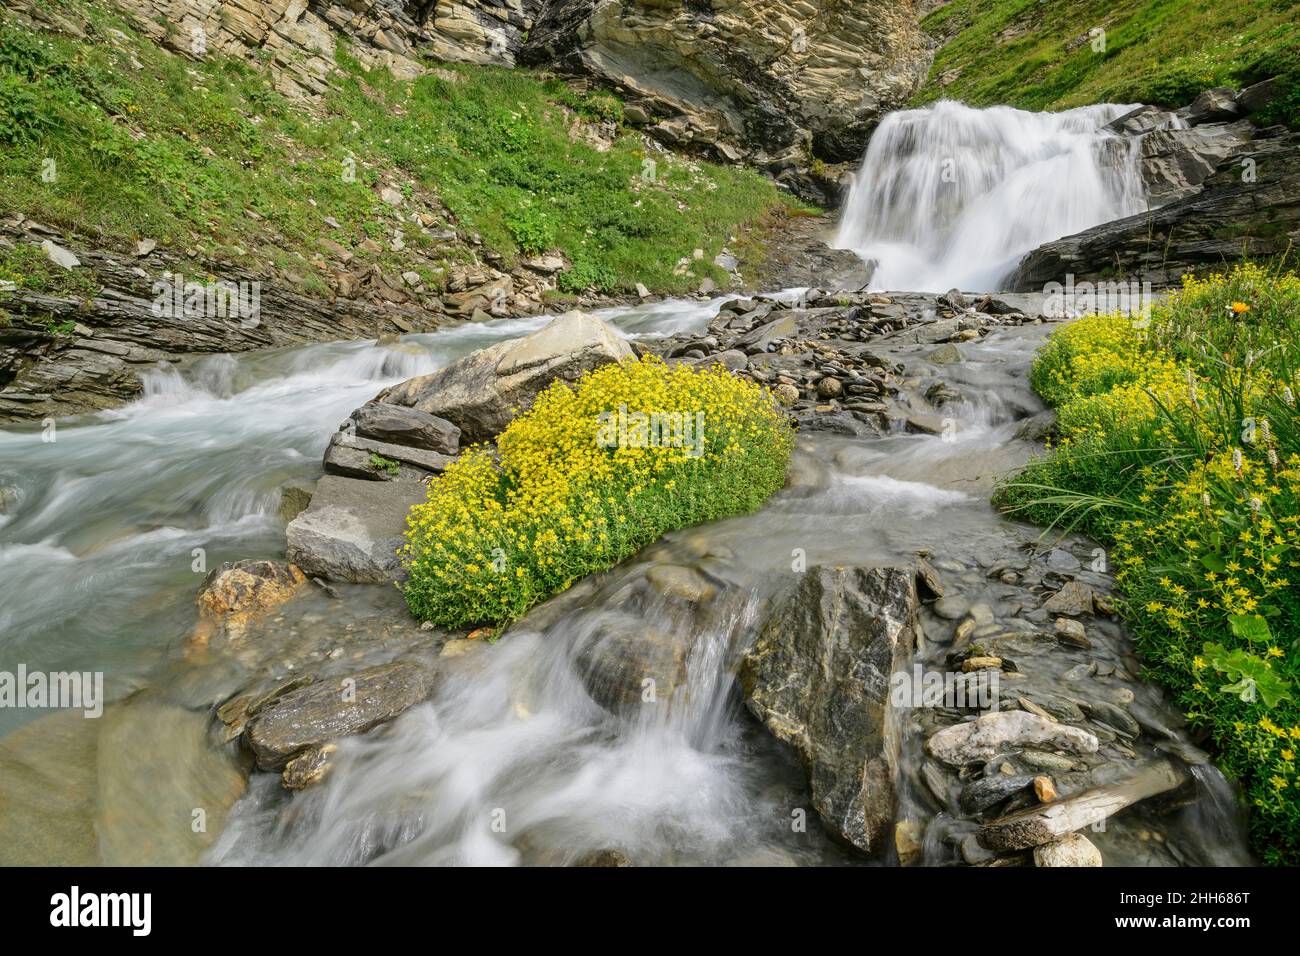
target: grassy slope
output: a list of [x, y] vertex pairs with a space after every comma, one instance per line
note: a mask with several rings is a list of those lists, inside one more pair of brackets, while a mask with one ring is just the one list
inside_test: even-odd
[[[86, 27], [92, 42], [30, 31], [0, 16], [0, 208], [74, 230], [89, 241], [122, 247], [142, 236], [195, 252], [197, 258], [232, 258], [293, 272], [308, 290], [325, 291], [316, 243], [324, 235], [391, 273], [412, 267], [419, 252], [436, 257], [428, 239], [379, 199], [377, 183], [399, 182], [415, 209], [449, 210], [459, 228], [477, 233], [510, 262], [522, 254], [558, 247], [575, 263], [562, 289], [630, 290], [639, 281], [658, 291], [684, 291], [706, 276], [723, 280], [711, 258], [739, 227], [786, 201], [772, 184], [753, 172], [655, 155], [657, 182], [644, 183], [641, 137], [619, 125], [613, 147], [603, 152], [570, 132], [574, 121], [621, 120], [621, 105], [611, 97], [579, 93], [526, 72], [463, 66], [442, 67], [412, 83], [361, 70], [343, 51], [337, 60], [346, 77], [311, 111], [274, 91], [256, 65], [212, 56], [196, 63], [167, 53], [136, 34], [111, 5], [80, 0], [45, 0]], [[707, 253], [688, 276], [673, 275], [675, 262], [699, 247]], [[409, 251], [393, 253], [386, 242], [400, 226]], [[47, 182], [40, 173], [46, 159], [54, 160], [57, 177]], [[355, 182], [343, 176], [348, 157], [356, 157]], [[358, 247], [368, 238], [384, 246], [376, 253]]]
[[[920, 104], [947, 97], [978, 105], [1005, 103], [1031, 109], [1058, 109], [1098, 102], [1144, 102], [1170, 106], [1184, 105], [1203, 89], [1217, 85], [1240, 86], [1275, 75], [1283, 77], [1284, 94], [1266, 116], [1267, 121], [1300, 125], [1300, 32], [1295, 25], [1300, 8], [1296, 0], [954, 0], [925, 17], [923, 28], [945, 44], [938, 52], [928, 80], [914, 101]], [[1105, 52], [1094, 52], [1089, 31], [1098, 27], [1105, 30]], [[945, 86], [944, 75], [958, 72]]]

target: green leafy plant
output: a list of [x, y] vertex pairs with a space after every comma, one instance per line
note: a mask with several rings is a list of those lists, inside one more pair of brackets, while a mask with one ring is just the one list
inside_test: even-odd
[[[174, 55], [140, 34], [137, 26], [109, 5], [79, 0], [40, 0], [64, 18], [87, 24], [87, 37], [114, 36], [113, 44], [40, 30], [0, 9], [0, 185], [12, 211], [67, 230], [92, 228], [99, 243], [128, 249], [145, 236], [165, 246], [201, 249], [208, 257], [273, 262], [304, 279], [303, 291], [324, 296], [332, 290], [314, 274], [322, 236], [391, 274], [420, 269], [430, 244], [408, 225], [404, 249], [392, 249], [387, 242], [412, 212], [428, 210], [448, 229], [480, 236], [484, 247], [511, 260], [552, 248], [586, 265], [562, 292], [632, 290], [638, 282], [660, 292], [687, 291], [700, 277], [675, 275], [672, 263], [696, 247], [716, 255], [723, 237], [790, 201], [769, 180], [753, 171], [660, 155], [654, 182], [643, 178], [641, 138], [621, 131], [621, 103], [608, 93], [573, 90], [560, 81], [523, 70], [450, 63], [413, 81], [366, 68], [340, 42], [330, 88], [310, 111], [275, 90], [259, 65], [211, 53], [197, 61]], [[377, 195], [380, 182], [394, 185], [403, 197], [403, 209], [387, 206]], [[599, 143], [572, 133], [573, 120], [601, 124]], [[53, 160], [57, 174], [42, 178], [41, 163]]]
[[1221, 692], [1235, 694], [1242, 702], [1253, 703], [1259, 698], [1270, 710], [1283, 700], [1291, 699], [1290, 684], [1275, 673], [1267, 661], [1240, 648], [1231, 651], [1219, 644], [1207, 642], [1201, 646], [1204, 660], [1217, 672], [1226, 675], [1230, 683], [1219, 688]]
[[[448, 627], [502, 625], [582, 577], [608, 567], [675, 528], [753, 510], [783, 484], [794, 437], [791, 427], [767, 391], [722, 369], [669, 368], [657, 358], [597, 368], [572, 386], [562, 381], [553, 384], [497, 438], [497, 455], [482, 447], [468, 451], [429, 484], [428, 501], [411, 509], [403, 558], [409, 574], [403, 591], [415, 616]], [[623, 433], [617, 415], [629, 413], [634, 423]]]
[[381, 471], [393, 476], [399, 475], [401, 466], [399, 462], [385, 457], [376, 453], [372, 453], [369, 457], [369, 465], [376, 470]]

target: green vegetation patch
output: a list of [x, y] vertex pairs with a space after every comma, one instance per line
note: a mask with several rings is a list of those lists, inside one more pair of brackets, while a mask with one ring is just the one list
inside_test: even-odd
[[766, 389], [737, 378], [723, 368], [668, 367], [660, 359], [651, 357], [596, 369], [573, 386], [557, 381], [499, 436], [497, 456], [483, 448], [470, 449], [429, 485], [427, 502], [412, 508], [403, 559], [410, 573], [403, 592], [415, 616], [450, 628], [507, 623], [584, 576], [606, 569], [673, 529], [753, 510], [783, 485], [793, 442], [793, 429]]
[[1241, 780], [1249, 806], [1254, 850], [1268, 863], [1295, 865], [1300, 861], [1300, 619], [1300, 423], [1295, 404], [1300, 381], [1300, 277], [1258, 265], [1242, 265], [1225, 274], [1185, 279], [1184, 288], [1154, 310], [1149, 323], [1118, 315], [1082, 319], [1056, 332], [1035, 360], [1031, 382], [1061, 416], [1056, 446], [999, 489], [998, 502], [1007, 512], [1053, 526], [1084, 529], [1110, 547], [1123, 606], [1151, 676], [1173, 690], [1193, 725], [1207, 729], [1224, 770]]
[[1216, 86], [1240, 87], [1270, 77], [1279, 77], [1279, 96], [1258, 117], [1260, 121], [1300, 127], [1300, 33], [1295, 26], [1300, 7], [1294, 0], [954, 0], [925, 17], [922, 28], [945, 44], [938, 52], [928, 80], [913, 102], [918, 106], [945, 97], [978, 106], [1007, 104], [1033, 110], [1060, 109], [1100, 102], [1143, 102], [1169, 107], [1185, 105], [1204, 89]]
[[[87, 241], [128, 249], [137, 238], [294, 274], [305, 291], [325, 292], [322, 237], [392, 273], [410, 268], [417, 252], [435, 259], [465, 254], [439, 244], [409, 221], [412, 209], [449, 210], [456, 222], [436, 222], [435, 234], [453, 225], [477, 234], [509, 261], [554, 249], [574, 264], [560, 281], [564, 290], [624, 291], [642, 282], [656, 291], [683, 292], [707, 277], [724, 278], [711, 259], [742, 225], [787, 200], [773, 184], [754, 172], [646, 152], [639, 134], [621, 125], [622, 106], [608, 94], [580, 92], [528, 72], [477, 66], [438, 67], [413, 82], [361, 69], [340, 38], [333, 86], [318, 104], [291, 101], [272, 88], [260, 64], [211, 55], [196, 62], [172, 55], [140, 36], [110, 6], [75, 0], [46, 0], [47, 5], [83, 24], [92, 42], [31, 29], [0, 14], [0, 194], [7, 209], [78, 233]], [[407, 200], [399, 210], [381, 202], [378, 186], [398, 182]], [[707, 254], [680, 276], [674, 265], [699, 247]], [[398, 230], [409, 253], [390, 247]]]

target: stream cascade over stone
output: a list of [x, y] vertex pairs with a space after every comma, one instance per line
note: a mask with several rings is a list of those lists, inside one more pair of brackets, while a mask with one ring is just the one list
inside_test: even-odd
[[[1177, 865], [1248, 862], [1233, 796], [1158, 687], [1143, 681], [1094, 541], [1051, 537], [1000, 516], [988, 501], [996, 478], [1029, 460], [1052, 421], [1026, 380], [1031, 357], [1057, 323], [1041, 294], [865, 292], [866, 273], [850, 287], [643, 304], [596, 313], [623, 349], [728, 369], [774, 389], [801, 427], [786, 487], [757, 512], [679, 531], [531, 611], [494, 643], [413, 622], [393, 586], [357, 583], [345, 561], [304, 573], [283, 565], [286, 530], [332, 502], [416, 500], [420, 481], [455, 453], [464, 422], [445, 423], [410, 384], [478, 351], [547, 329], [551, 316], [478, 322], [386, 342], [330, 343], [166, 365], [147, 373], [144, 398], [122, 409], [60, 421], [54, 443], [23, 425], [0, 431], [0, 565], [5, 658], [39, 669], [104, 669], [113, 701], [101, 722], [1, 712], [0, 846], [13, 862], [386, 864], [779, 865], [894, 863]], [[1082, 229], [1069, 197], [1039, 195], [1061, 172], [1094, 163], [1095, 189], [1123, 216], [1138, 186], [1100, 174], [1097, 128], [1126, 111], [1100, 107], [1064, 118], [1027, 120], [984, 111], [982, 137], [996, 145], [1046, 123], [1067, 149], [1017, 158], [977, 195], [942, 201], [905, 171], [910, 149], [928, 148], [925, 120], [895, 113], [872, 142], [893, 143], [900, 169], [865, 172], [843, 226], [840, 244], [877, 249], [875, 289], [888, 275], [929, 276], [919, 286], [969, 285], [949, 270], [951, 254], [989, 289], [1019, 255], [1016, 237], [983, 244], [976, 262], [963, 238], [992, 189], [1040, 200]], [[375, 397], [400, 396], [429, 422], [373, 409], [361, 416], [387, 444], [426, 442], [392, 474], [321, 476], [321, 459]], [[982, 707], [897, 697], [898, 676], [936, 672], [994, 688]], [[207, 836], [195, 838], [187, 808], [210, 807]], [[897, 219], [907, 207], [934, 220], [906, 232]], [[357, 703], [340, 709], [335, 691], [350, 681]]]

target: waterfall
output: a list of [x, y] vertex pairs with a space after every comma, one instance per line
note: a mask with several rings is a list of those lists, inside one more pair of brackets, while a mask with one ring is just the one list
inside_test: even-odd
[[1139, 139], [1108, 132], [1102, 127], [1135, 107], [1122, 105], [1095, 105], [1058, 113], [1036, 113], [1004, 107], [975, 109], [949, 100], [925, 108], [888, 114], [872, 137], [848, 199], [835, 245], [854, 250], [875, 267], [871, 287], [883, 290], [943, 291], [956, 286], [967, 291], [995, 291], [1025, 254], [1045, 242], [1142, 211], [1147, 205], [1138, 165]]

